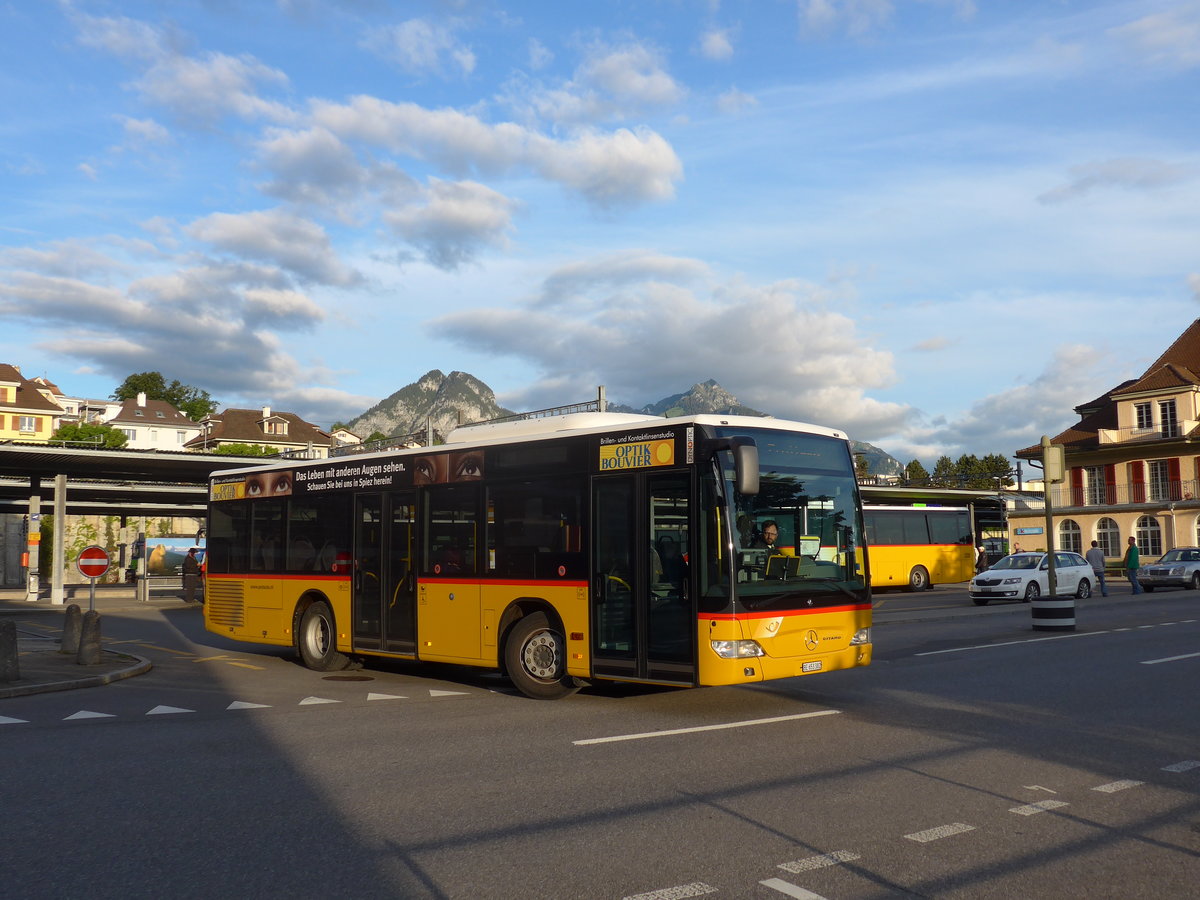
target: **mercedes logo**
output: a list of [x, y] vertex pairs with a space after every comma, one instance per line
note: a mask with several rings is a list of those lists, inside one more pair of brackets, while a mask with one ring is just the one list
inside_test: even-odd
[[814, 630], [810, 630], [805, 637], [805, 645], [808, 650], [812, 651], [816, 649], [819, 643], [819, 638], [817, 634]]

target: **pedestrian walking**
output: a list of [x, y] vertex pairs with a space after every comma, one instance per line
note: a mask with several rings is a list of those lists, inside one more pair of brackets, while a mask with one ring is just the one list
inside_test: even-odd
[[182, 572], [184, 596], [183, 601], [189, 603], [195, 601], [195, 596], [200, 580], [200, 564], [196, 557], [197, 548], [190, 548], [182, 564]]
[[1097, 541], [1093, 540], [1091, 543], [1091, 548], [1086, 552], [1085, 557], [1087, 561], [1092, 567], [1101, 591], [1101, 596], [1108, 596], [1106, 581], [1106, 570], [1104, 553], [1099, 547]]
[[1139, 551], [1134, 536], [1129, 536], [1128, 541], [1128, 546], [1123, 559], [1124, 567], [1134, 595], [1142, 593], [1142, 589], [1139, 582], [1137, 573], [1140, 566], [1140, 560]]

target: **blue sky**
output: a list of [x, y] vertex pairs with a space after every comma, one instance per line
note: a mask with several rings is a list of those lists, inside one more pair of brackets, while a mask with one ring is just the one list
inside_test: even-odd
[[350, 418], [431, 369], [470, 371], [515, 410], [584, 401], [603, 383], [611, 400], [638, 406], [714, 378], [745, 403], [780, 416], [838, 427], [903, 459], [1013, 452], [1075, 421], [1071, 409], [1143, 370], [1200, 312], [1200, 3], [985, 0], [650, 0], [583, 3], [284, 0], [0, 2], [0, 358], [77, 396], [106, 397], [129, 373], [152, 370], [208, 390], [222, 407], [272, 405], [324, 426]]

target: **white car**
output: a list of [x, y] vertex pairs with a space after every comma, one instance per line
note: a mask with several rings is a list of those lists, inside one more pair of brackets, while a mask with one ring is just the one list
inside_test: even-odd
[[[1049, 558], [1045, 552], [1025, 552], [1007, 555], [988, 569], [975, 575], [969, 583], [969, 594], [976, 605], [985, 605], [992, 599], [1012, 599], [1028, 602], [1048, 593]], [[1091, 596], [1094, 573], [1090, 564], [1081, 555], [1071, 552], [1060, 551], [1055, 553], [1057, 595], [1073, 594], [1077, 599], [1085, 599]]]

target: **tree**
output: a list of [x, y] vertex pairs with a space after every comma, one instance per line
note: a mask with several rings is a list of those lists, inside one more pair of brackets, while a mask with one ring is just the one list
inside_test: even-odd
[[987, 480], [987, 487], [999, 489], [1012, 486], [1014, 482], [1010, 475], [1013, 468], [1009, 459], [1001, 454], [988, 454], [981, 459], [979, 465], [980, 476]]
[[86, 444], [94, 448], [115, 449], [124, 447], [128, 440], [127, 436], [117, 429], [107, 425], [76, 423], [67, 423], [55, 430], [50, 437], [51, 442], [59, 441]]
[[930, 475], [919, 460], [914, 459], [905, 466], [904, 473], [904, 480], [906, 484], [913, 485], [923, 485], [929, 482]]
[[112, 399], [122, 401], [133, 399], [140, 393], [145, 393], [148, 399], [163, 400], [185, 414], [191, 419], [197, 422], [217, 410], [217, 403], [213, 401], [208, 392], [196, 387], [174, 380], [168, 385], [160, 372], [145, 372], [130, 375], [112, 394]]
[[364, 441], [364, 443], [374, 443], [372, 442], [387, 440], [389, 436], [384, 434], [380, 431], [376, 430], [368, 437]]
[[262, 457], [275, 455], [277, 450], [258, 445], [239, 443], [223, 444], [214, 450], [213, 454], [252, 457]]
[[931, 485], [938, 487], [953, 487], [957, 481], [955, 467], [953, 462], [948, 456], [942, 455], [936, 462], [931, 478]]
[[855, 471], [856, 478], [860, 480], [864, 479], [869, 475], [870, 465], [865, 455], [861, 453], [857, 453], [854, 457]]

